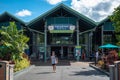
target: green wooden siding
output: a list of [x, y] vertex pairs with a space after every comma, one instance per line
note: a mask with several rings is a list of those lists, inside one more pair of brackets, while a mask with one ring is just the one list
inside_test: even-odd
[[9, 22], [3, 22], [1, 23], [0, 24], [0, 28], [3, 26], [8, 26], [9, 24]]
[[50, 17], [52, 18], [48, 18], [47, 21], [47, 25], [56, 24], [69, 24], [76, 25], [76, 18], [72, 17]]
[[112, 22], [105, 22], [103, 29], [105, 31], [113, 31], [114, 29], [114, 25], [113, 27]]

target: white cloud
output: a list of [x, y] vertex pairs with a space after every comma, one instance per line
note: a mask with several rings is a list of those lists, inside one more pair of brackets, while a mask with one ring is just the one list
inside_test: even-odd
[[114, 11], [114, 7], [115, 9], [119, 4], [120, 6], [119, 2], [120, 4], [120, 0], [72, 0], [71, 5], [71, 7], [79, 12], [92, 19], [95, 21], [99, 21], [103, 19], [109, 15]]
[[63, 1], [67, 1], [65, 0], [46, 0], [49, 4], [54, 5]]
[[21, 17], [30, 16], [32, 15], [32, 12], [26, 9], [24, 9], [16, 13], [16, 15]]

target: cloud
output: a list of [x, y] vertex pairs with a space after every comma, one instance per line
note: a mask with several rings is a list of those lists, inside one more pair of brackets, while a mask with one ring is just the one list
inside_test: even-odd
[[24, 9], [16, 13], [16, 15], [21, 17], [30, 16], [32, 15], [32, 12], [26, 9]]
[[54, 5], [63, 1], [67, 1], [65, 0], [46, 0], [49, 4]]
[[94, 20], [95, 21], [100, 21], [109, 15], [113, 13], [112, 12], [114, 11], [114, 7], [115, 9], [119, 4], [120, 6], [119, 2], [120, 4], [120, 0], [72, 0], [71, 5], [72, 8], [76, 10], [82, 14], [83, 14], [88, 17]]

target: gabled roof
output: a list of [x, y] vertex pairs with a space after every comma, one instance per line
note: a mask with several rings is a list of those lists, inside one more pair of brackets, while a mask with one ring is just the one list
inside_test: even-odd
[[78, 12], [67, 6], [62, 3], [52, 9], [43, 14], [32, 20], [27, 24], [30, 25], [31, 25], [42, 19], [43, 19], [53, 13], [61, 8], [62, 8], [66, 10], [70, 13], [77, 17], [79, 19], [81, 19], [88, 23], [90, 23], [92, 25], [96, 26], [98, 24], [94, 23], [96, 22], [83, 15]]
[[6, 17], [10, 17], [14, 19], [14, 20], [19, 22], [23, 25], [26, 25], [24, 24], [26, 23], [21, 20], [17, 18], [11, 14], [7, 12], [5, 12], [1, 14], [0, 17], [1, 22], [3, 18], [4, 20]]
[[95, 26], [95, 30], [100, 27], [102, 27], [102, 25], [103, 25], [107, 22], [112, 22], [109, 16], [107, 17], [98, 23], [96, 27]]
[[111, 19], [108, 17], [106, 17], [106, 18], [102, 20], [102, 21], [97, 24], [97, 26], [99, 26], [103, 24], [109, 20]]

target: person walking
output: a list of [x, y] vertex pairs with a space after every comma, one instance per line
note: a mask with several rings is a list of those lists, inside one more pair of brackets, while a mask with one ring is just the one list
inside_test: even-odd
[[55, 51], [52, 51], [51, 60], [51, 61], [53, 68], [53, 72], [56, 72], [56, 64], [58, 63], [58, 59], [55, 55]]
[[82, 60], [85, 60], [85, 52], [83, 52], [82, 55]]
[[99, 49], [95, 54], [95, 66], [97, 64], [99, 57]]

